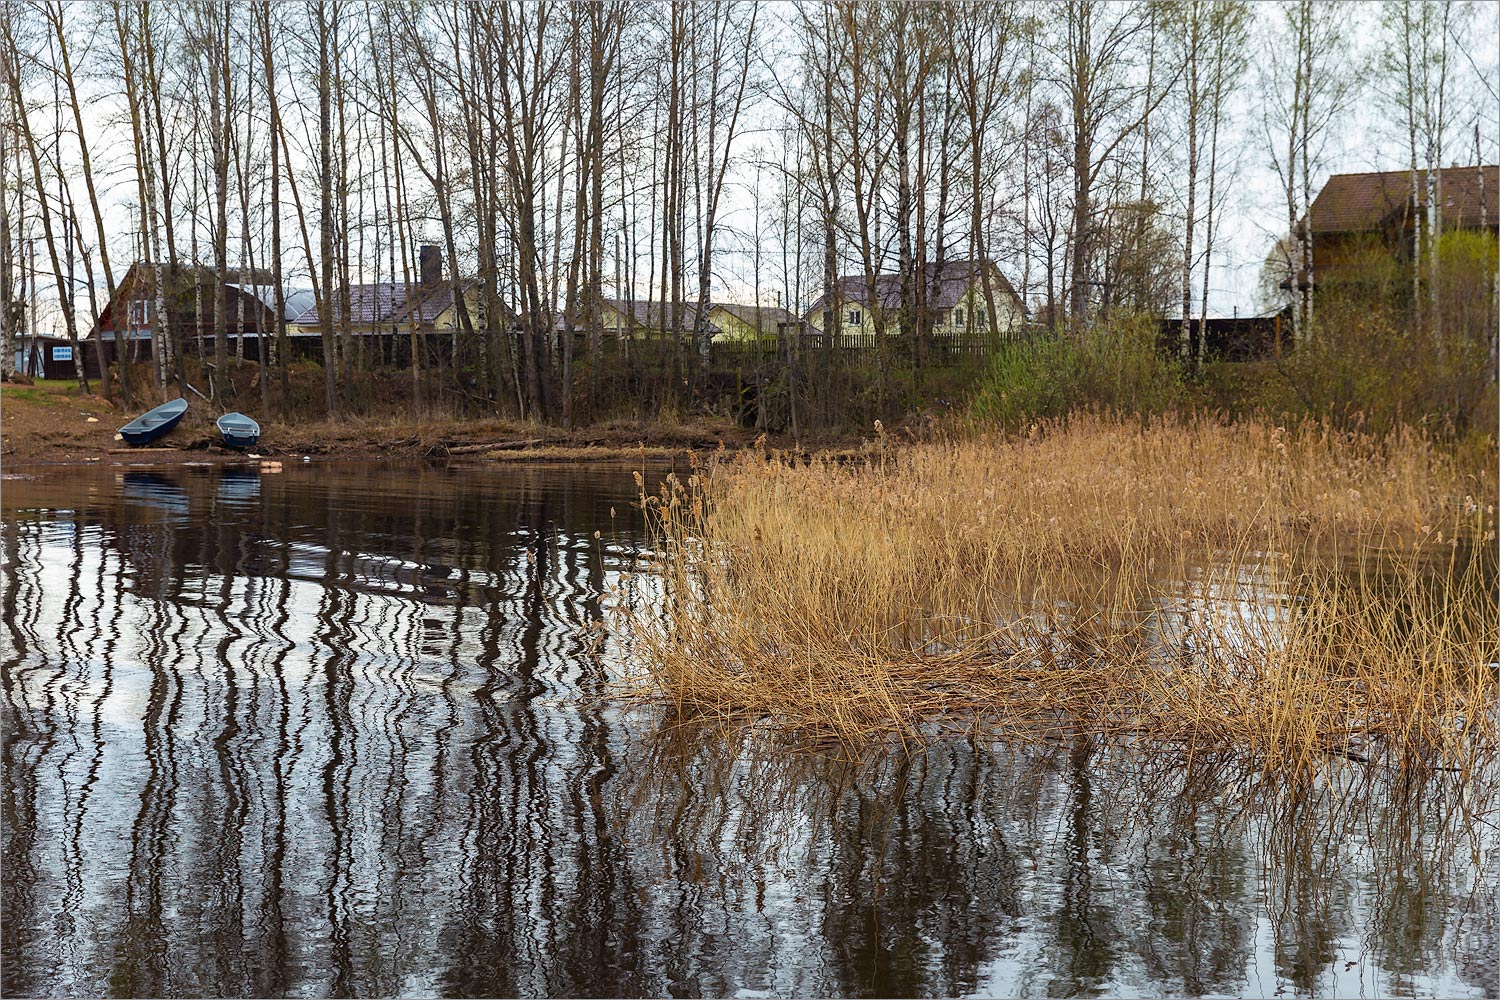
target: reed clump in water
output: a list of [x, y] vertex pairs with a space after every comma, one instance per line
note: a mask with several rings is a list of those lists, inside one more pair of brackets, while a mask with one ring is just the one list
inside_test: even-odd
[[1026, 433], [884, 448], [866, 462], [792, 461], [773, 453], [719, 459], [685, 481], [671, 480], [646, 502], [660, 545], [626, 583], [615, 613], [639, 660], [636, 695], [731, 723], [762, 722], [835, 736], [857, 747], [881, 738], [920, 739], [942, 729], [980, 730], [1011, 740], [1050, 740], [1083, 734], [1240, 751], [1277, 770], [1315, 769], [1331, 755], [1365, 760], [1394, 753], [1405, 764], [1467, 769], [1493, 750], [1497, 738], [1493, 473], [1468, 471], [1416, 430], [1371, 437], [1312, 423], [1289, 429], [1265, 423], [1166, 418], [1145, 424], [1086, 414], [1033, 427]]

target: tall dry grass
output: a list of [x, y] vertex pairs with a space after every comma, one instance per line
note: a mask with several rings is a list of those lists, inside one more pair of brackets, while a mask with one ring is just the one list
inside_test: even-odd
[[794, 460], [774, 453], [721, 458], [645, 500], [660, 544], [625, 583], [615, 614], [637, 657], [636, 693], [699, 717], [775, 724], [835, 736], [856, 747], [887, 738], [920, 739], [940, 729], [980, 730], [1010, 739], [1045, 740], [1089, 734], [1241, 751], [1279, 771], [1315, 769], [1331, 755], [1362, 760], [1393, 754], [1403, 762], [1464, 769], [1495, 749], [1494, 465], [1469, 470], [1413, 429], [1373, 438], [1311, 423], [1296, 428], [1168, 417], [1144, 424], [1088, 415], [1035, 425], [1024, 434], [880, 448], [866, 461]]

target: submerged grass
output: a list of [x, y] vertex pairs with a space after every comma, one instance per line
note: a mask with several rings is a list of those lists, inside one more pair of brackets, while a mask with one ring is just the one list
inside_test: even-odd
[[853, 749], [958, 730], [1029, 742], [1093, 736], [1242, 754], [1270, 771], [1313, 773], [1329, 756], [1467, 771], [1492, 757], [1496, 746], [1496, 585], [1493, 463], [1472, 471], [1414, 429], [1372, 437], [1311, 423], [1296, 427], [1168, 417], [1141, 424], [1096, 414], [1037, 424], [1024, 433], [884, 448], [868, 461], [798, 460], [772, 453], [722, 457], [644, 500], [659, 544], [624, 584], [614, 615], [639, 660], [634, 693], [692, 716], [833, 736]]

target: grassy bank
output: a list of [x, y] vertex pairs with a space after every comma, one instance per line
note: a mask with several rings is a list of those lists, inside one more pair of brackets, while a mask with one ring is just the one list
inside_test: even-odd
[[647, 501], [660, 537], [658, 555], [627, 581], [615, 615], [641, 656], [636, 695], [734, 723], [763, 722], [836, 736], [855, 748], [955, 728], [1042, 742], [1083, 733], [1240, 751], [1279, 771], [1317, 767], [1331, 755], [1366, 760], [1392, 751], [1405, 763], [1466, 768], [1495, 748], [1494, 462], [1464, 458], [1409, 429], [1372, 437], [1308, 422], [1291, 430], [1266, 423], [1162, 418], [1146, 423], [1077, 415], [1022, 431], [884, 449], [867, 462], [787, 461], [773, 454], [726, 457]]

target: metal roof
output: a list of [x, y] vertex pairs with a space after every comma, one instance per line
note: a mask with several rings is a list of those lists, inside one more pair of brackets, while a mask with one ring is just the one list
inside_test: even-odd
[[[313, 290], [309, 288], [288, 288], [283, 289], [284, 303], [284, 318], [290, 323], [312, 306], [315, 300]], [[253, 296], [269, 309], [274, 308], [274, 285], [256, 285], [233, 283], [225, 283], [230, 287]]]
[[[353, 284], [348, 287], [350, 320], [353, 325], [378, 325], [408, 320], [410, 311], [415, 309], [419, 323], [430, 323], [452, 304], [451, 286], [446, 282], [435, 288], [428, 289], [418, 284], [408, 285], [404, 282], [382, 282], [378, 283]], [[299, 325], [318, 325], [319, 313], [315, 302], [309, 291], [305, 308], [292, 320]]]

